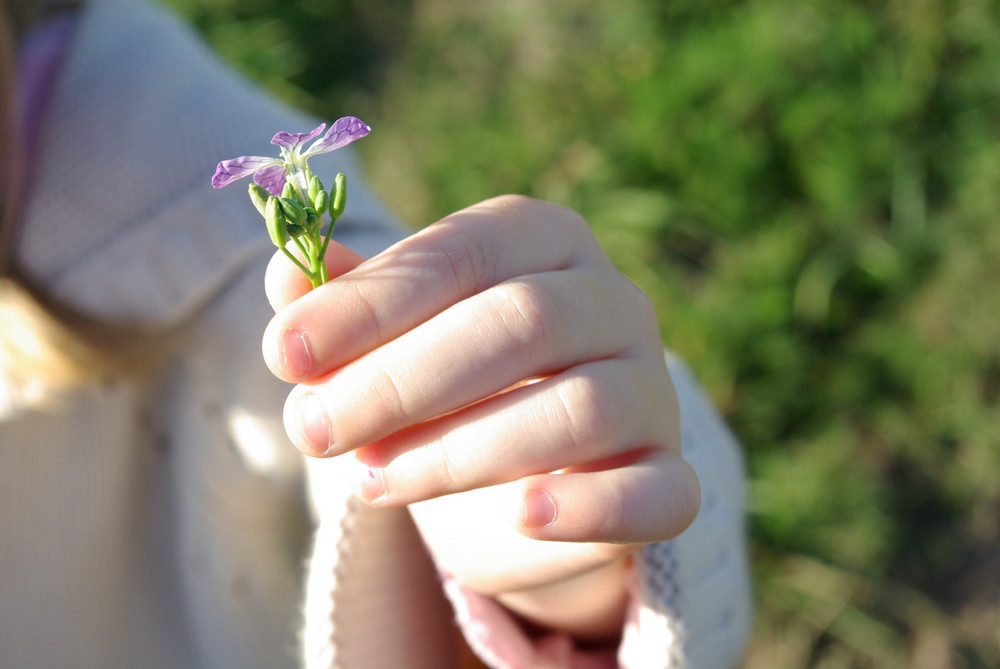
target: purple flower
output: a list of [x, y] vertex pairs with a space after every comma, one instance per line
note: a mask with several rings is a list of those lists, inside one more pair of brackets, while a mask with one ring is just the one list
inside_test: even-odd
[[306, 193], [311, 175], [307, 162], [309, 157], [335, 150], [367, 135], [371, 128], [355, 116], [339, 118], [319, 139], [303, 150], [303, 145], [321, 134], [326, 127], [325, 123], [306, 133], [277, 132], [270, 142], [280, 148], [281, 156], [277, 158], [254, 156], [244, 156], [220, 162], [212, 179], [213, 188], [221, 188], [241, 178], [253, 175], [253, 181], [275, 196], [280, 195], [287, 179], [291, 181], [302, 194]]

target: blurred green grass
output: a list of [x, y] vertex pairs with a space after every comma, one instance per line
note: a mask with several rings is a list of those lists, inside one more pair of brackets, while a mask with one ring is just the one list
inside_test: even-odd
[[611, 257], [655, 300], [666, 342], [690, 362], [747, 448], [757, 615], [747, 667], [1000, 667], [1000, 4], [989, 1], [620, 0], [616, 3], [349, 0], [168, 0], [196, 25], [221, 55], [278, 94], [328, 119], [354, 113], [376, 129], [359, 148], [373, 187], [406, 222], [417, 227], [475, 201], [504, 192], [523, 192], [575, 208], [587, 217]]

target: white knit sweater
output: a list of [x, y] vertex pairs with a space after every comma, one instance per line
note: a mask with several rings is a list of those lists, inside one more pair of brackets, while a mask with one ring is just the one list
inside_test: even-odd
[[[175, 345], [155, 371], [136, 380], [109, 380], [77, 391], [53, 408], [17, 411], [0, 419], [0, 668], [277, 669], [281, 667], [410, 668], [454, 666], [453, 613], [406, 510], [375, 511], [355, 501], [339, 480], [336, 461], [304, 461], [288, 444], [279, 417], [288, 387], [272, 378], [260, 358], [260, 335], [271, 314], [262, 292], [262, 275], [273, 248], [240, 188], [212, 192], [208, 181], [218, 160], [244, 154], [270, 155], [268, 140], [276, 130], [302, 131], [314, 122], [273, 101], [220, 65], [171, 17], [136, 0], [91, 0], [78, 25], [65, 70], [53, 94], [18, 260], [50, 293], [97, 318], [140, 325], [170, 335]], [[627, 667], [726, 667], [739, 661], [749, 622], [749, 591], [743, 529], [743, 471], [736, 445], [683, 366], [671, 362], [682, 409], [684, 452], [700, 477], [704, 507], [691, 529], [676, 540], [646, 548], [638, 561], [633, 624], [626, 630], [619, 660]], [[314, 159], [317, 173], [348, 172], [352, 189], [347, 216], [338, 228], [338, 239], [365, 256], [375, 254], [402, 235], [365, 189], [348, 152], [341, 151]], [[471, 644], [489, 658], [491, 631], [470, 623], [464, 613], [478, 605], [456, 586], [450, 589]]]

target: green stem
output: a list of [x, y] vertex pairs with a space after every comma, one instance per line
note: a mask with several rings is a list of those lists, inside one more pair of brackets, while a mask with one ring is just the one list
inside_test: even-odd
[[308, 253], [309, 263], [312, 270], [311, 278], [314, 288], [325, 283], [328, 279], [327, 271], [324, 260], [322, 250], [326, 247], [321, 242], [319, 232], [315, 230], [308, 240], [309, 251]]
[[322, 246], [321, 251], [321, 256], [325, 258], [325, 253], [331, 239], [333, 230], [338, 220], [332, 218], [328, 226]]
[[307, 276], [308, 276], [315, 286], [315, 280], [313, 272], [306, 267], [290, 252], [285, 247], [281, 247], [281, 251]]
[[310, 254], [306, 246], [305, 247], [299, 237], [293, 237], [293, 241], [294, 241], [305, 258], [309, 259]]

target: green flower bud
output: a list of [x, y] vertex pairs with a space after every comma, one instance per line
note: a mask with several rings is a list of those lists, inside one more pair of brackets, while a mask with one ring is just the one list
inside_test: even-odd
[[264, 216], [267, 202], [270, 197], [271, 197], [267, 190], [255, 183], [251, 183], [249, 186], [249, 195], [251, 200], [255, 207], [262, 216]]
[[309, 181], [308, 190], [308, 197], [312, 205], [316, 207], [317, 211], [321, 211], [315, 204], [318, 194], [325, 191], [322, 183], [318, 176], [313, 175]]
[[288, 224], [287, 227], [288, 234], [292, 237], [299, 237], [305, 233], [305, 228], [302, 226], [294, 224]]
[[283, 187], [281, 195], [282, 198], [297, 199], [297, 194], [294, 186], [290, 181], [286, 181]]
[[283, 249], [287, 243], [288, 239], [288, 224], [278, 198], [271, 196], [266, 202], [264, 214], [265, 223], [270, 237], [275, 246]]
[[346, 184], [346, 176], [342, 173], [338, 173], [335, 179], [333, 200], [330, 206], [330, 215], [333, 220], [337, 220], [343, 215], [346, 204], [347, 189]]
[[299, 225], [305, 225], [307, 217], [304, 207], [295, 199], [282, 196], [284, 197], [279, 198], [279, 203], [282, 210], [289, 223], [293, 223]]
[[313, 198], [312, 202], [316, 212], [321, 215], [328, 209], [329, 201], [329, 194], [324, 190], [320, 190]]
[[321, 217], [313, 208], [308, 206], [304, 208], [306, 216], [306, 220], [305, 225], [309, 228], [314, 228], [319, 222]]

